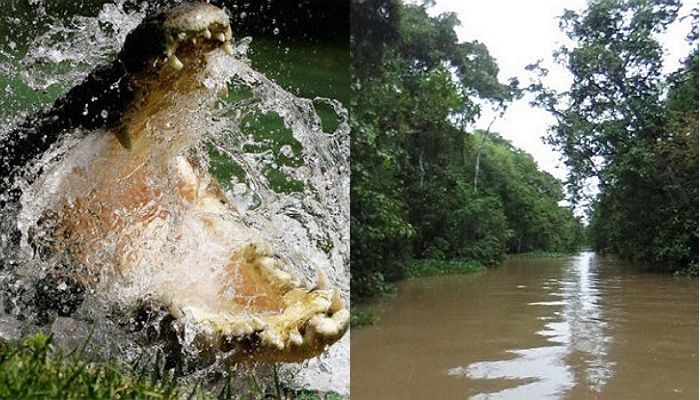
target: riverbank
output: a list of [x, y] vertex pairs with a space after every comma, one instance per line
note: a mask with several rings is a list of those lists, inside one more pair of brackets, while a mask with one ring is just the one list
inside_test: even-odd
[[[447, 275], [456, 275], [469, 274], [483, 272], [487, 269], [481, 262], [473, 260], [451, 260], [429, 259], [415, 259], [408, 262], [405, 271], [405, 278], [407, 280], [425, 277]], [[362, 304], [372, 300], [372, 298], [362, 299], [358, 304], [359, 308], [355, 307], [351, 310], [351, 327], [357, 327], [373, 325], [376, 319], [372, 313], [362, 309]], [[507, 255], [507, 259], [522, 259], [535, 260], [540, 259], [545, 260], [550, 259], [555, 260], [570, 257], [575, 253], [550, 252], [546, 251], [535, 251], [525, 253], [511, 254]], [[395, 294], [396, 286], [399, 282], [394, 283], [384, 283], [384, 290], [377, 296], [383, 296]]]
[[429, 276], [444, 275], [465, 274], [479, 272], [483, 272], [486, 268], [483, 264], [477, 261], [469, 260], [448, 260], [426, 259], [420, 259], [409, 262], [406, 272], [406, 278], [411, 279]]
[[160, 356], [151, 362], [122, 365], [112, 361], [95, 361], [85, 354], [83, 347], [68, 354], [55, 348], [50, 335], [39, 333], [16, 342], [0, 341], [0, 398], [21, 400], [42, 398], [57, 399], [93, 399], [100, 400], [123, 399], [165, 399], [169, 400], [188, 399], [198, 400], [259, 399], [292, 400], [342, 400], [343, 396], [292, 389], [280, 384], [276, 378], [276, 366], [273, 366], [271, 376], [260, 376], [252, 372], [239, 372], [234, 369], [225, 381], [211, 389], [203, 389], [200, 382], [189, 386], [178, 383], [170, 371], [164, 371]]
[[[406, 266], [405, 273], [405, 279], [409, 280], [419, 278], [433, 276], [471, 274], [485, 271], [486, 267], [482, 263], [472, 260], [450, 260], [428, 259], [415, 259], [409, 261]], [[360, 308], [354, 307], [351, 308], [351, 327], [357, 327], [373, 325], [376, 322], [373, 313], [361, 310], [361, 304], [371, 300], [372, 298], [363, 299], [359, 302]], [[382, 290], [378, 296], [385, 296], [395, 294], [398, 282], [392, 283], [384, 282]]]

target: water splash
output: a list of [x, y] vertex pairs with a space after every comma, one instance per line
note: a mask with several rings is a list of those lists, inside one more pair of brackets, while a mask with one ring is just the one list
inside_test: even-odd
[[[142, 10], [127, 12], [123, 9], [127, 0], [121, 0], [114, 3], [105, 3], [96, 17], [83, 16], [79, 15], [73, 16], [67, 21], [54, 20], [47, 31], [35, 37], [28, 46], [28, 51], [21, 61], [21, 68], [17, 70], [20, 78], [34, 89], [44, 90], [53, 85], [60, 85], [66, 82], [77, 82], [86, 77], [92, 67], [109, 61], [120, 49], [128, 33], [135, 28], [145, 15]], [[66, 72], [59, 74], [52, 73], [56, 66]], [[40, 8], [41, 12], [46, 13]]]
[[[236, 44], [237, 59], [216, 55], [210, 61], [212, 72], [203, 82], [209, 89], [227, 85], [231, 95], [214, 110], [197, 109], [199, 105], [183, 102], [190, 130], [201, 132], [204, 139], [191, 144], [190, 153], [218, 179], [228, 200], [235, 205], [244, 224], [260, 231], [291, 270], [304, 279], [312, 282], [318, 268], [326, 271], [333, 285], [341, 289], [343, 299], [349, 301], [349, 156], [347, 112], [340, 103], [327, 99], [302, 99], [294, 96], [251, 67], [245, 56], [250, 39], [242, 39]], [[58, 257], [43, 258], [32, 241], [48, 239], [41, 222], [46, 213], [75, 195], [65, 185], [81, 165], [87, 165], [103, 143], [100, 138], [109, 133], [75, 130], [46, 152], [18, 183], [23, 193], [20, 210], [11, 205], [0, 211], [0, 285], [3, 289], [1, 318], [10, 322], [0, 325], [0, 337], [23, 334], [47, 327], [45, 318], [26, 315], [27, 310], [35, 308], [36, 293], [43, 291], [67, 291], [68, 285], [62, 281], [47, 281], [47, 271], [62, 260]], [[31, 88], [41, 91], [59, 83], [64, 88], [77, 84], [97, 64], [109, 59], [122, 44], [126, 33], [140, 22], [144, 14], [139, 7], [126, 12], [124, 0], [103, 5], [97, 17], [78, 16], [66, 23], [57, 20], [31, 42], [25, 57], [1, 63], [0, 73], [21, 81]], [[117, 355], [128, 361], [149, 350], [142, 337], [135, 335], [114, 316], [120, 313], [119, 307], [133, 305], [149, 282], [143, 276], [115, 282], [105, 281], [89, 292], [71, 294], [82, 301], [76, 309], [48, 316], [50, 329], [63, 341], [77, 340], [92, 329], [95, 346], [105, 354]], [[289, 365], [298, 385], [347, 393], [349, 388], [349, 342], [346, 338], [324, 355], [301, 367]], [[324, 132], [322, 122], [315, 110], [319, 104], [334, 109], [338, 126], [331, 132]], [[11, 115], [5, 124], [9, 133], [19, 118]], [[109, 260], [110, 246], [105, 244], [102, 263]]]

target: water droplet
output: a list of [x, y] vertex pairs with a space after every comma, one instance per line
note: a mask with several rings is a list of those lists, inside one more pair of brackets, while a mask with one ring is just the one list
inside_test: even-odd
[[233, 191], [234, 195], [240, 195], [246, 193], [248, 190], [247, 186], [243, 183], [239, 183], [234, 186]]
[[293, 157], [294, 153], [294, 152], [290, 145], [285, 145], [280, 148], [280, 153], [284, 155], [285, 157], [289, 158]]
[[273, 29], [273, 34], [275, 35], [279, 34], [279, 29], [280, 28], [276, 27], [274, 28]]

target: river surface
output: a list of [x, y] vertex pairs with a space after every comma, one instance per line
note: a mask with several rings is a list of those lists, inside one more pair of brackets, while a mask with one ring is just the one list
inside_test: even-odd
[[505, 266], [474, 275], [434, 277], [402, 282], [396, 297], [382, 299], [367, 306], [380, 320], [373, 326], [353, 329], [351, 341], [351, 392], [353, 400], [374, 399], [664, 399], [698, 399], [698, 279], [676, 279], [672, 276], [639, 272], [633, 267], [589, 253], [582, 253], [574, 257], [555, 260], [511, 260]]

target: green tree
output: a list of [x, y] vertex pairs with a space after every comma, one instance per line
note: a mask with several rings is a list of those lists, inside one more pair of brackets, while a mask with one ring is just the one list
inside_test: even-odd
[[[600, 192], [594, 201], [591, 222], [593, 244], [597, 250], [615, 253], [627, 258], [657, 265], [672, 271], [682, 270], [697, 262], [697, 63], [693, 69], [693, 54], [683, 69], [667, 79], [662, 72], [663, 50], [655, 37], [676, 20], [680, 3], [676, 0], [596, 0], [582, 13], [567, 10], [561, 19], [561, 26], [575, 45], [555, 51], [555, 59], [573, 74], [573, 83], [568, 91], [557, 93], [538, 83], [530, 87], [537, 95], [536, 103], [548, 110], [557, 118], [557, 124], [546, 140], [562, 153], [570, 170], [569, 182], [573, 200], [579, 200], [585, 183], [592, 178], [597, 180]], [[696, 34], [689, 37], [696, 44]], [[691, 88], [694, 73], [695, 87]]]
[[397, 170], [404, 153], [399, 132], [402, 125], [401, 104], [407, 100], [394, 89], [403, 66], [392, 54], [398, 35], [398, 2], [394, 0], [370, 0], [352, 2], [353, 11], [351, 47], [353, 53], [351, 115], [350, 123], [352, 131], [351, 244], [352, 293], [354, 298], [360, 298], [385, 291], [387, 287], [386, 279], [393, 280], [401, 278], [402, 265], [410, 256], [410, 240], [414, 230], [407, 221], [407, 207], [403, 199], [402, 184], [398, 178]]
[[[352, 86], [351, 119], [352, 132], [351, 243], [352, 294], [355, 300], [387, 290], [390, 283], [402, 278], [411, 258], [476, 261], [486, 264], [497, 264], [508, 251], [524, 249], [552, 250], [576, 236], [565, 229], [579, 228], [569, 209], [562, 209], [557, 204], [562, 195], [561, 185], [549, 175], [539, 172], [533, 160], [497, 136], [469, 133], [466, 129], [480, 113], [483, 102], [495, 109], [501, 109], [519, 93], [516, 80], [504, 84], [497, 79], [498, 67], [485, 46], [477, 41], [459, 42], [454, 29], [460, 21], [450, 12], [432, 18], [425, 9], [431, 4], [414, 5], [392, 0], [355, 1], [352, 43], [354, 57]], [[484, 158], [478, 192], [473, 186], [476, 159], [483, 151]], [[521, 204], [513, 198], [530, 207], [521, 211], [542, 215], [522, 217], [516, 208]], [[515, 247], [513, 241], [516, 232], [527, 242], [527, 246]], [[506, 172], [502, 163], [513, 166]]]

